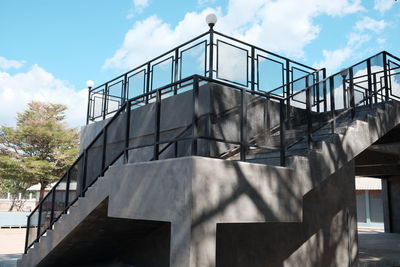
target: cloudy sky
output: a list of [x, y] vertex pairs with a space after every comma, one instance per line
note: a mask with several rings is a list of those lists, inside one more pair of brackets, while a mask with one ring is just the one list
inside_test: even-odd
[[87, 94], [85, 87], [86, 80], [91, 79], [100, 84], [207, 30], [204, 20], [207, 14], [213, 12], [218, 15], [217, 30], [258, 46], [315, 67], [325, 67], [331, 73], [383, 50], [400, 56], [400, 1], [390, 0], [208, 0], [117, 0], [0, 0], [0, 125], [15, 125], [15, 113], [23, 111], [29, 101], [36, 100], [67, 104], [69, 108], [67, 119], [70, 126], [77, 127], [85, 123]]

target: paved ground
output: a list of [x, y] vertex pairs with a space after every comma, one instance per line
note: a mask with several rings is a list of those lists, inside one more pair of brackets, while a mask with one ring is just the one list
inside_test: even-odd
[[364, 229], [362, 228], [358, 230], [359, 252], [359, 258], [360, 266], [386, 267], [400, 267], [400, 234], [384, 233], [383, 230], [373, 229]]
[[[400, 267], [400, 234], [393, 234], [383, 233], [383, 231], [378, 229], [367, 229], [361, 228], [359, 231], [358, 241], [359, 239], [359, 256], [360, 262], [359, 266], [364, 267]], [[0, 267], [11, 267], [15, 266], [16, 260], [20, 258], [22, 253], [25, 239], [25, 229], [0, 229]]]
[[25, 239], [25, 229], [0, 229], [0, 267], [14, 267], [16, 264], [16, 260], [22, 256]]

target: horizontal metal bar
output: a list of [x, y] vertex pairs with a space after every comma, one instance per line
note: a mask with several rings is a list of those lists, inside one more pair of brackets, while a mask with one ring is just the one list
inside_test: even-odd
[[202, 139], [206, 140], [219, 142], [232, 144], [239, 145], [242, 143], [239, 141], [234, 141], [223, 139], [206, 136], [202, 136], [200, 135], [199, 134], [198, 139]]
[[146, 65], [155, 61], [173, 52], [177, 49], [179, 49], [185, 46], [190, 43], [195, 41], [209, 34], [208, 30], [207, 32], [204, 33], [182, 44], [154, 58], [129, 71], [111, 80], [104, 83], [93, 89], [91, 90], [95, 90], [99, 88], [128, 74], [141, 68], [146, 66]]
[[249, 44], [245, 42], [229, 36], [219, 32], [215, 31], [214, 32], [214, 33], [223, 37], [231, 40], [242, 44], [250, 47], [254, 47], [254, 49], [256, 49], [268, 54], [272, 55], [278, 58], [280, 58], [286, 61], [288, 61], [301, 66], [307, 68], [311, 70], [317, 70], [311, 67], [284, 57], [269, 51], [263, 49], [259, 47]]

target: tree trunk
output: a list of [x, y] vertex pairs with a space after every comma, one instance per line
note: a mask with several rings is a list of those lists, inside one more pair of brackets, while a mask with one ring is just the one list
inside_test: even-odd
[[12, 202], [10, 207], [8, 211], [9, 212], [11, 212], [13, 209], [15, 205], [16, 200], [13, 196], [12, 198]]
[[39, 198], [39, 202], [42, 201], [42, 200], [44, 197], [45, 190], [47, 185], [47, 183], [40, 183], [40, 191]]

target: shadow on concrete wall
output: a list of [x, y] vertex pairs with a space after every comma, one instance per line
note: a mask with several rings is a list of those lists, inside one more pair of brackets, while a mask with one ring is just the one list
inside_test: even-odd
[[108, 203], [108, 197], [102, 203], [60, 243], [51, 252], [38, 266], [83, 266], [87, 267], [102, 266], [138, 266], [149, 267], [153, 266], [170, 267], [170, 252], [171, 224], [167, 222], [124, 219], [107, 217]]

